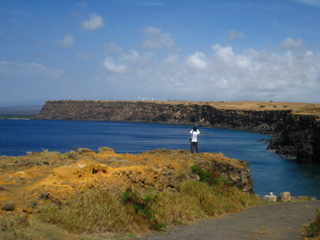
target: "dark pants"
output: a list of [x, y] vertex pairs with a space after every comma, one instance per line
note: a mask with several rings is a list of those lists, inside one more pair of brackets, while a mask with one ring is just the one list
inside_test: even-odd
[[196, 151], [198, 153], [199, 153], [198, 144], [198, 142], [191, 142], [191, 153], [194, 153], [194, 147]]

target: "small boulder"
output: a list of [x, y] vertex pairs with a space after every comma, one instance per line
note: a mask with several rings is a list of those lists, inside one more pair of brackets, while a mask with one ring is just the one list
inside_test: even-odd
[[0, 192], [3, 191], [8, 191], [10, 190], [5, 187], [1, 186], [0, 187]]
[[272, 193], [274, 192], [270, 192], [270, 195], [266, 195], [262, 198], [265, 200], [269, 202], [276, 202], [277, 200], [277, 196]]
[[39, 197], [40, 200], [45, 200], [49, 199], [49, 195], [51, 194], [43, 192], [42, 192], [40, 196]]
[[66, 180], [62, 182], [61, 185], [70, 185], [70, 182], [67, 180]]
[[7, 202], [1, 209], [4, 211], [14, 211], [15, 209], [15, 203], [13, 202]]
[[32, 214], [33, 212], [33, 210], [31, 206], [24, 206], [23, 208], [23, 212], [25, 212], [29, 214]]
[[281, 202], [287, 202], [291, 201], [291, 196], [290, 192], [284, 192], [280, 193], [281, 198]]

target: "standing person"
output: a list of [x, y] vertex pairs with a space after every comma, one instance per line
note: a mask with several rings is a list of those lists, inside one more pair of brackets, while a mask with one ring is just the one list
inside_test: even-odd
[[195, 126], [190, 132], [191, 136], [191, 140], [190, 138], [191, 144], [191, 153], [194, 153], [194, 147], [196, 151], [198, 153], [199, 153], [198, 144], [197, 137], [200, 133], [200, 132]]

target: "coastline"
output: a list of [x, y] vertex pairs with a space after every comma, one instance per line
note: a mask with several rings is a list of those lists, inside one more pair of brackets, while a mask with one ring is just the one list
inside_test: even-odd
[[191, 125], [214, 128], [248, 131], [272, 135], [277, 138], [272, 140], [269, 146], [270, 149], [274, 149], [278, 154], [291, 157], [294, 156], [298, 161], [307, 162], [320, 162], [320, 104], [295, 103], [257, 102], [184, 102], [175, 101], [159, 102], [148, 101], [143, 102], [139, 101], [99, 101], [61, 100], [59, 101], [47, 101], [35, 119], [54, 120], [106, 121], [127, 122], [155, 123], [177, 125]]

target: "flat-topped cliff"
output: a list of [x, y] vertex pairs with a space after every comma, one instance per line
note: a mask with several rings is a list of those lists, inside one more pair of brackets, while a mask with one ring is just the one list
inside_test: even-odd
[[113, 121], [138, 122], [168, 124], [191, 125], [219, 128], [251, 131], [261, 133], [272, 134], [277, 137], [271, 143], [269, 147], [276, 150], [280, 154], [295, 157], [301, 161], [307, 161], [320, 162], [320, 104], [290, 103], [260, 102], [184, 102], [168, 101], [164, 102], [144, 101], [92, 101], [88, 100], [84, 101], [62, 100], [60, 101], [47, 101], [36, 119], [59, 120]]

